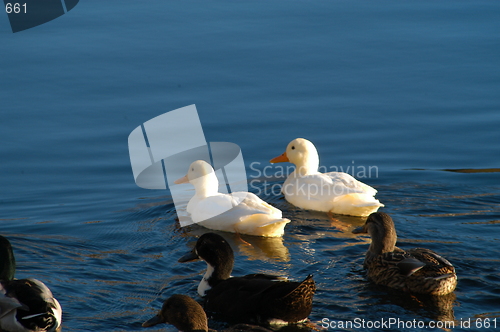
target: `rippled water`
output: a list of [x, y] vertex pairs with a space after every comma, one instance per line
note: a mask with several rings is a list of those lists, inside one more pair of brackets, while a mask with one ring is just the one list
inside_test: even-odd
[[[176, 262], [206, 230], [196, 225], [179, 229], [170, 192], [141, 189], [135, 185], [128, 156], [127, 136], [139, 124], [167, 111], [196, 103], [207, 141], [233, 142], [241, 146], [249, 180], [256, 180], [250, 188], [292, 220], [282, 240], [242, 236], [253, 245], [245, 245], [232, 234], [223, 233], [237, 254], [234, 275], [259, 272], [283, 275], [298, 280], [313, 272], [318, 288], [310, 320], [319, 323], [324, 318], [337, 321], [396, 319], [425, 321], [440, 320], [459, 322], [488, 318], [498, 320], [500, 236], [499, 128], [500, 122], [499, 3], [483, 1], [399, 2], [341, 2], [163, 3], [121, 2], [119, 6], [91, 0], [79, 3], [70, 13], [42, 26], [15, 34], [10, 33], [5, 16], [0, 18], [1, 58], [0, 95], [2, 102], [0, 162], [1, 233], [13, 242], [18, 265], [17, 277], [35, 277], [46, 282], [64, 307], [63, 331], [174, 331], [172, 326], [145, 329], [140, 326], [174, 292], [194, 296], [204, 268], [204, 263], [181, 264]], [[370, 239], [349, 233], [365, 221], [361, 218], [339, 216], [334, 224], [325, 214], [299, 210], [269, 190], [283, 182], [267, 161], [283, 152], [287, 143], [295, 137], [306, 137], [316, 144], [324, 167], [341, 167], [379, 190], [378, 197], [395, 221], [401, 248], [426, 247], [435, 250], [454, 263], [459, 279], [457, 290], [449, 296], [436, 299], [394, 293], [372, 285], [365, 278], [361, 264]], [[364, 176], [359, 172], [370, 167], [377, 172]], [[223, 322], [210, 321], [211, 327], [222, 328]]]

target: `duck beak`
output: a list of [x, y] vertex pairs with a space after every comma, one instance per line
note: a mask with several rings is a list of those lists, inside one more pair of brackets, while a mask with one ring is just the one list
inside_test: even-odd
[[285, 162], [289, 162], [289, 160], [286, 154], [286, 150], [282, 155], [276, 157], [270, 160], [270, 163], [275, 164], [273, 163]]
[[175, 184], [179, 184], [188, 183], [189, 181], [188, 177], [187, 176], [186, 174], [185, 176], [174, 181]]
[[184, 255], [180, 258], [179, 257], [178, 262], [183, 263], [199, 260], [200, 259], [198, 255], [196, 253], [194, 248], [193, 250], [188, 253]]
[[365, 228], [365, 225], [362, 226], [357, 228], [356, 228], [351, 232], [354, 234], [366, 234], [368, 233]]
[[149, 327], [162, 323], [164, 323], [163, 319], [158, 315], [157, 315], [146, 321], [142, 324], [142, 327]]

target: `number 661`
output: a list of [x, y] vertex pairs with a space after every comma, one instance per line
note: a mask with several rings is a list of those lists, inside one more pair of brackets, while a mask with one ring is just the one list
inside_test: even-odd
[[15, 13], [16, 14], [21, 13], [21, 7], [25, 7], [24, 8], [23, 12], [26, 13], [27, 11], [27, 7], [26, 3], [22, 4], [22, 5], [18, 3], [11, 4], [13, 3], [7, 3], [5, 9], [7, 14]]

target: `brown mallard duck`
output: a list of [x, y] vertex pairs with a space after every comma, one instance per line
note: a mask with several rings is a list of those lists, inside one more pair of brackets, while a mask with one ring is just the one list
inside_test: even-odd
[[[166, 323], [174, 325], [179, 331], [188, 332], [218, 332], [215, 330], [209, 329], [207, 317], [201, 305], [193, 299], [186, 295], [174, 294], [164, 302], [161, 310], [154, 316], [142, 324], [143, 327], [150, 327], [162, 323]], [[272, 331], [259, 326], [244, 324], [238, 324], [222, 331], [223, 332], [239, 332], [243, 331], [252, 332], [272, 332]]]
[[206, 315], [200, 304], [188, 296], [178, 294], [174, 294], [164, 302], [161, 310], [154, 316], [142, 324], [143, 327], [150, 327], [162, 323], [166, 323], [174, 325], [178, 330], [186, 332], [197, 331], [208, 331], [208, 323]]
[[397, 236], [393, 220], [387, 213], [377, 212], [369, 215], [364, 225], [354, 230], [353, 234], [367, 233], [371, 236], [372, 241], [365, 257], [364, 266], [368, 272], [368, 278], [377, 284], [409, 292], [436, 295], [444, 295], [454, 291], [457, 284], [457, 278], [453, 264], [430, 249], [419, 248], [403, 250], [395, 246], [397, 240]]

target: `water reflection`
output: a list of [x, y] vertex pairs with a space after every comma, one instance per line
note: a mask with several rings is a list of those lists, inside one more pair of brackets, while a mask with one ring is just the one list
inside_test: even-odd
[[[367, 287], [375, 298], [378, 306], [391, 304], [396, 305], [423, 318], [434, 321], [447, 322], [442, 326], [459, 326], [459, 321], [455, 318], [454, 309], [458, 304], [455, 292], [442, 296], [435, 296], [420, 294], [410, 294], [397, 291], [381, 286], [371, 285]], [[402, 321], [407, 319], [401, 318]], [[446, 330], [450, 329], [442, 328]]]
[[212, 230], [198, 225], [191, 225], [185, 228], [188, 229], [187, 234], [194, 237], [198, 237], [208, 232], [213, 232], [222, 236], [230, 244], [234, 251], [238, 252], [248, 257], [249, 260], [257, 260], [283, 262], [288, 262], [290, 259], [290, 254], [281, 237], [275, 238], [264, 237], [245, 235], [240, 235], [232, 233]]
[[500, 168], [493, 168], [475, 169], [470, 169], [464, 168], [466, 169], [443, 169], [443, 171], [453, 172], [462, 173], [493, 173], [500, 172]]
[[246, 255], [249, 260], [268, 260], [270, 259], [276, 261], [286, 262], [290, 261], [290, 255], [288, 249], [284, 244], [283, 238], [269, 238], [250, 236], [244, 236], [243, 239], [247, 242], [251, 244], [250, 246], [244, 243], [239, 243], [238, 248], [240, 252]]
[[[351, 231], [364, 224], [366, 217], [359, 217], [334, 214], [331, 219], [327, 214], [322, 212], [310, 211], [295, 208], [288, 212], [286, 216], [292, 220], [289, 229], [285, 228], [285, 232], [290, 236], [299, 241], [306, 242], [326, 241], [328, 238], [328, 250], [332, 250], [336, 251], [345, 248], [371, 242], [369, 238], [359, 238]], [[348, 241], [355, 239], [357, 241]]]

